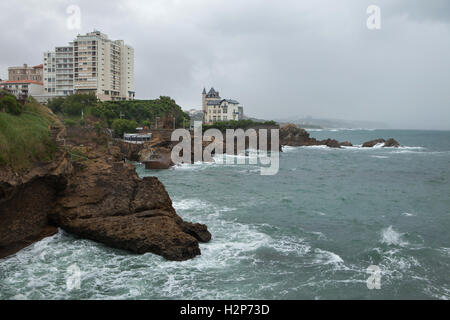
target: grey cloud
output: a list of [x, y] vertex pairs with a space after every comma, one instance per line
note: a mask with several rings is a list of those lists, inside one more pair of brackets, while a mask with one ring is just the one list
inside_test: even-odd
[[[39, 63], [43, 51], [72, 40], [78, 31], [65, 29], [65, 10], [68, 4], [77, 3], [82, 9], [82, 34], [95, 28], [101, 30], [114, 39], [123, 39], [135, 48], [137, 98], [154, 98], [160, 95], [170, 95], [186, 109], [200, 106], [202, 86], [214, 86], [225, 98], [235, 98], [243, 104], [248, 115], [262, 118], [299, 117], [306, 116], [379, 121], [398, 127], [450, 129], [450, 46], [449, 5], [447, 1], [386, 1], [346, 0], [337, 2], [329, 0], [313, 1], [241, 1], [165, 0], [143, 1], [51, 1], [47, 2], [23, 1], [19, 3], [3, 2], [0, 6], [0, 20], [9, 26], [23, 18], [28, 22], [16, 26], [14, 33], [4, 30], [0, 31], [0, 42], [9, 44], [0, 52], [0, 78], [5, 77], [7, 66], [26, 62], [30, 64]], [[379, 4], [382, 14], [382, 28], [378, 32], [366, 29], [366, 7], [371, 4]]]

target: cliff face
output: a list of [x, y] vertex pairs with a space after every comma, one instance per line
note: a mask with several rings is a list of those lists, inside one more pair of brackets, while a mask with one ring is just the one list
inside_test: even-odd
[[57, 232], [57, 227], [51, 224], [48, 218], [48, 213], [55, 209], [55, 201], [58, 195], [67, 186], [67, 180], [66, 175], [72, 171], [72, 165], [66, 158], [64, 153], [58, 153], [55, 160], [50, 163], [37, 165], [32, 169], [21, 175], [16, 174], [10, 170], [0, 169], [0, 258], [16, 252], [32, 243]]
[[169, 196], [161, 182], [155, 177], [140, 179], [136, 173], [134, 166], [121, 161], [123, 156], [118, 147], [109, 145], [107, 138], [97, 135], [93, 129], [68, 128], [64, 149], [68, 153], [62, 153], [58, 160], [44, 166], [39, 166], [22, 178], [10, 173], [0, 176], [0, 218], [2, 222], [0, 229], [0, 257], [11, 254], [29, 244], [55, 232], [57, 227], [86, 238], [101, 242], [113, 247], [129, 250], [136, 253], [152, 252], [171, 260], [186, 260], [200, 254], [199, 241], [207, 242], [212, 238], [205, 225], [186, 222], [176, 214]]

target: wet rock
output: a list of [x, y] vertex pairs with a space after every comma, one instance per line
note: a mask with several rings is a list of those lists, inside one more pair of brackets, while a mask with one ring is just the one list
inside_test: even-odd
[[332, 139], [321, 140], [320, 143], [321, 145], [325, 145], [331, 148], [341, 148], [341, 147], [340, 143], [336, 140]]
[[385, 140], [380, 138], [381, 139], [377, 139], [365, 142], [366, 143], [363, 143], [362, 147], [367, 148], [373, 147], [378, 144], [387, 142]]
[[[331, 148], [340, 148], [342, 144], [336, 140], [332, 139], [328, 139], [319, 141], [315, 138], [311, 138], [309, 133], [305, 130], [293, 124], [286, 124], [280, 128], [280, 145], [297, 146], [306, 146], [325, 145]], [[351, 145], [351, 143], [347, 142], [345, 144]]]
[[[34, 168], [32, 172], [23, 175], [0, 173], [0, 256], [9, 255], [34, 242], [57, 231], [57, 226], [81, 237], [104, 243], [109, 246], [127, 250], [137, 253], [149, 252], [160, 255], [167, 259], [180, 261], [192, 258], [200, 254], [199, 242], [211, 240], [211, 236], [205, 225], [186, 222], [176, 213], [171, 200], [162, 183], [155, 177], [146, 177], [142, 179], [137, 175], [134, 165], [119, 161], [123, 156], [119, 148], [108, 144], [98, 137], [94, 129], [84, 128], [83, 134], [70, 138], [71, 131], [68, 127], [67, 151], [83, 155], [69, 161], [70, 154], [63, 154], [50, 164]], [[82, 138], [83, 146], [78, 144]]]
[[395, 139], [391, 138], [387, 140], [387, 141], [381, 138], [369, 141], [363, 143], [362, 147], [366, 148], [371, 147], [373, 147], [378, 144], [383, 143], [383, 147], [399, 147], [400, 145]]
[[385, 142], [384, 147], [400, 147], [400, 145], [395, 139], [391, 138], [389, 139]]

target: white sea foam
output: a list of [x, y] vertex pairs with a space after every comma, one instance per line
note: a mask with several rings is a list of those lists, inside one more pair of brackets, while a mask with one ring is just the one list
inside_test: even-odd
[[446, 247], [442, 247], [438, 249], [438, 250], [446, 256], [450, 257], [450, 248]]
[[311, 146], [301, 146], [298, 148], [311, 149], [328, 150], [337, 150], [337, 148], [331, 148], [325, 145], [313, 145]]
[[186, 163], [178, 164], [170, 168], [173, 170], [188, 170], [186, 171], [195, 170], [203, 170], [211, 166], [215, 165], [215, 163], [213, 162], [197, 162], [190, 164], [191, 163]]
[[403, 212], [402, 215], [408, 217], [417, 216], [415, 214], [406, 212]]
[[273, 240], [270, 246], [279, 252], [285, 254], [295, 254], [299, 256], [303, 256], [311, 251], [311, 247], [304, 239], [292, 237], [280, 237], [282, 238]]
[[292, 152], [298, 149], [298, 147], [288, 146], [282, 146], [282, 150], [285, 154], [286, 153]]
[[315, 264], [324, 265], [332, 265], [334, 269], [338, 269], [343, 270], [348, 268], [344, 265], [344, 261], [338, 254], [328, 251], [317, 248], [315, 249], [314, 250], [315, 256], [313, 261]]
[[381, 235], [381, 242], [390, 245], [404, 246], [408, 244], [408, 242], [403, 240], [402, 239], [403, 234], [398, 232], [394, 230], [392, 226], [390, 226], [387, 228], [382, 230]]

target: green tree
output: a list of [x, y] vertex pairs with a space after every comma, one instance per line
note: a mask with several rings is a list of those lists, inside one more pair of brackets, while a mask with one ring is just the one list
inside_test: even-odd
[[52, 110], [53, 113], [61, 113], [62, 111], [62, 106], [65, 101], [65, 98], [61, 97], [51, 99], [48, 103], [48, 107]]
[[81, 116], [81, 113], [84, 107], [84, 106], [81, 102], [77, 101], [73, 101], [72, 99], [66, 99], [61, 106], [64, 113], [68, 115], [75, 116]]
[[121, 119], [117, 119], [112, 122], [112, 129], [113, 129], [116, 136], [123, 137], [124, 132], [125, 133], [132, 133], [136, 132], [137, 123], [133, 120]]
[[12, 114], [13, 115], [20, 115], [22, 112], [22, 107], [21, 102], [17, 101], [16, 97], [10, 94], [8, 94], [0, 98], [0, 110], [4, 110], [8, 113]]

